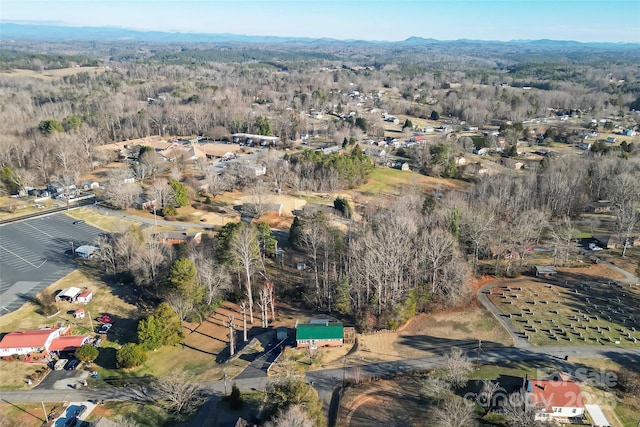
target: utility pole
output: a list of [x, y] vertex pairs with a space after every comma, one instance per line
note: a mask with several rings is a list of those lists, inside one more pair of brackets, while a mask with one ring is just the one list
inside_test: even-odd
[[478, 342], [477, 355], [476, 364], [476, 368], [479, 364], [479, 360], [481, 349], [481, 341], [479, 338]]
[[226, 369], [223, 369], [224, 377], [224, 393], [226, 397], [227, 395], [227, 376]]
[[47, 423], [49, 422], [48, 415], [46, 411], [46, 409], [43, 401], [41, 401], [42, 406], [44, 415], [45, 417], [45, 422]]
[[95, 332], [92, 321], [91, 313], [88, 310], [87, 313], [89, 317], [91, 329], [94, 333]]

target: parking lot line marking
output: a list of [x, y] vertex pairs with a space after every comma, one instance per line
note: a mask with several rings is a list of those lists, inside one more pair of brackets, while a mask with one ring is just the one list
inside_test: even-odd
[[23, 223], [23, 224], [28, 226], [46, 235], [51, 238], [59, 237], [61, 236], [54, 236], [48, 233], [37, 227], [35, 227], [27, 222]]
[[36, 265], [30, 262], [24, 258], [10, 250], [4, 247], [0, 247], [2, 249], [18, 258], [22, 260], [26, 263], [30, 265], [35, 268], [39, 268], [42, 264], [40, 266], [36, 266]]

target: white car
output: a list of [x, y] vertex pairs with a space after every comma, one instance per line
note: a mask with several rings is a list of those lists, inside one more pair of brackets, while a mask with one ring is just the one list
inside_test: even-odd
[[594, 243], [590, 243], [589, 245], [589, 249], [593, 251], [598, 251], [603, 250], [603, 248], [598, 246]]
[[101, 334], [105, 334], [111, 329], [112, 325], [111, 323], [105, 323], [99, 328], [98, 333]]

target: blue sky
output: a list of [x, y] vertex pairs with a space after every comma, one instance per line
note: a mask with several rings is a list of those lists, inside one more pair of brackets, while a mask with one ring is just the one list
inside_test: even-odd
[[112, 0], [0, 0], [0, 20], [14, 22], [43, 22], [56, 25], [87, 26], [106, 26], [145, 30], [239, 34], [396, 41], [413, 36], [449, 40], [462, 38], [488, 40], [543, 39], [607, 42], [640, 42], [640, 0], [386, 0]]

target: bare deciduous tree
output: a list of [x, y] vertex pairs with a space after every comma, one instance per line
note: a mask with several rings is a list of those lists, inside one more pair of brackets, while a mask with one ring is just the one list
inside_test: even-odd
[[423, 394], [430, 399], [434, 400], [438, 402], [446, 396], [451, 390], [451, 384], [441, 378], [435, 377], [429, 377], [423, 382], [422, 387]]
[[232, 236], [230, 244], [230, 257], [234, 265], [244, 273], [245, 283], [245, 294], [249, 305], [250, 321], [253, 325], [254, 321], [253, 308], [252, 277], [261, 260], [258, 240], [256, 232], [253, 227], [243, 224]]
[[215, 171], [207, 173], [205, 180], [206, 186], [207, 184], [208, 191], [214, 198], [221, 194], [229, 189], [229, 183], [225, 175], [219, 173]]
[[473, 366], [470, 360], [460, 348], [453, 347], [447, 355], [446, 367], [444, 369], [444, 375], [446, 380], [455, 388], [463, 388], [466, 384], [469, 373], [473, 370]]
[[473, 403], [463, 398], [454, 395], [449, 397], [431, 409], [431, 419], [432, 425], [440, 427], [471, 427], [479, 425], [475, 413], [475, 409]]
[[189, 414], [193, 412], [203, 403], [204, 399], [202, 395], [202, 386], [194, 380], [193, 376], [181, 370], [173, 370], [167, 375], [161, 378], [155, 382], [154, 387], [157, 402], [170, 411], [177, 414]]
[[300, 405], [290, 405], [287, 409], [279, 411], [273, 419], [265, 423], [265, 427], [314, 427], [314, 423]]
[[129, 170], [121, 169], [117, 169], [110, 172], [106, 182], [103, 194], [105, 201], [114, 207], [120, 209], [128, 209], [133, 205], [142, 192], [142, 190], [138, 184], [130, 181], [132, 175]]
[[172, 292], [165, 297], [166, 301], [173, 309], [179, 317], [181, 322], [184, 322], [187, 317], [193, 312], [195, 308], [194, 301], [186, 295], [180, 294], [182, 293]]
[[508, 421], [508, 425], [511, 427], [535, 427], [544, 425], [540, 422], [536, 421], [535, 417], [537, 412], [540, 408], [540, 406], [532, 403], [528, 400], [527, 394], [523, 389], [511, 394], [505, 399], [504, 408], [504, 413]]

